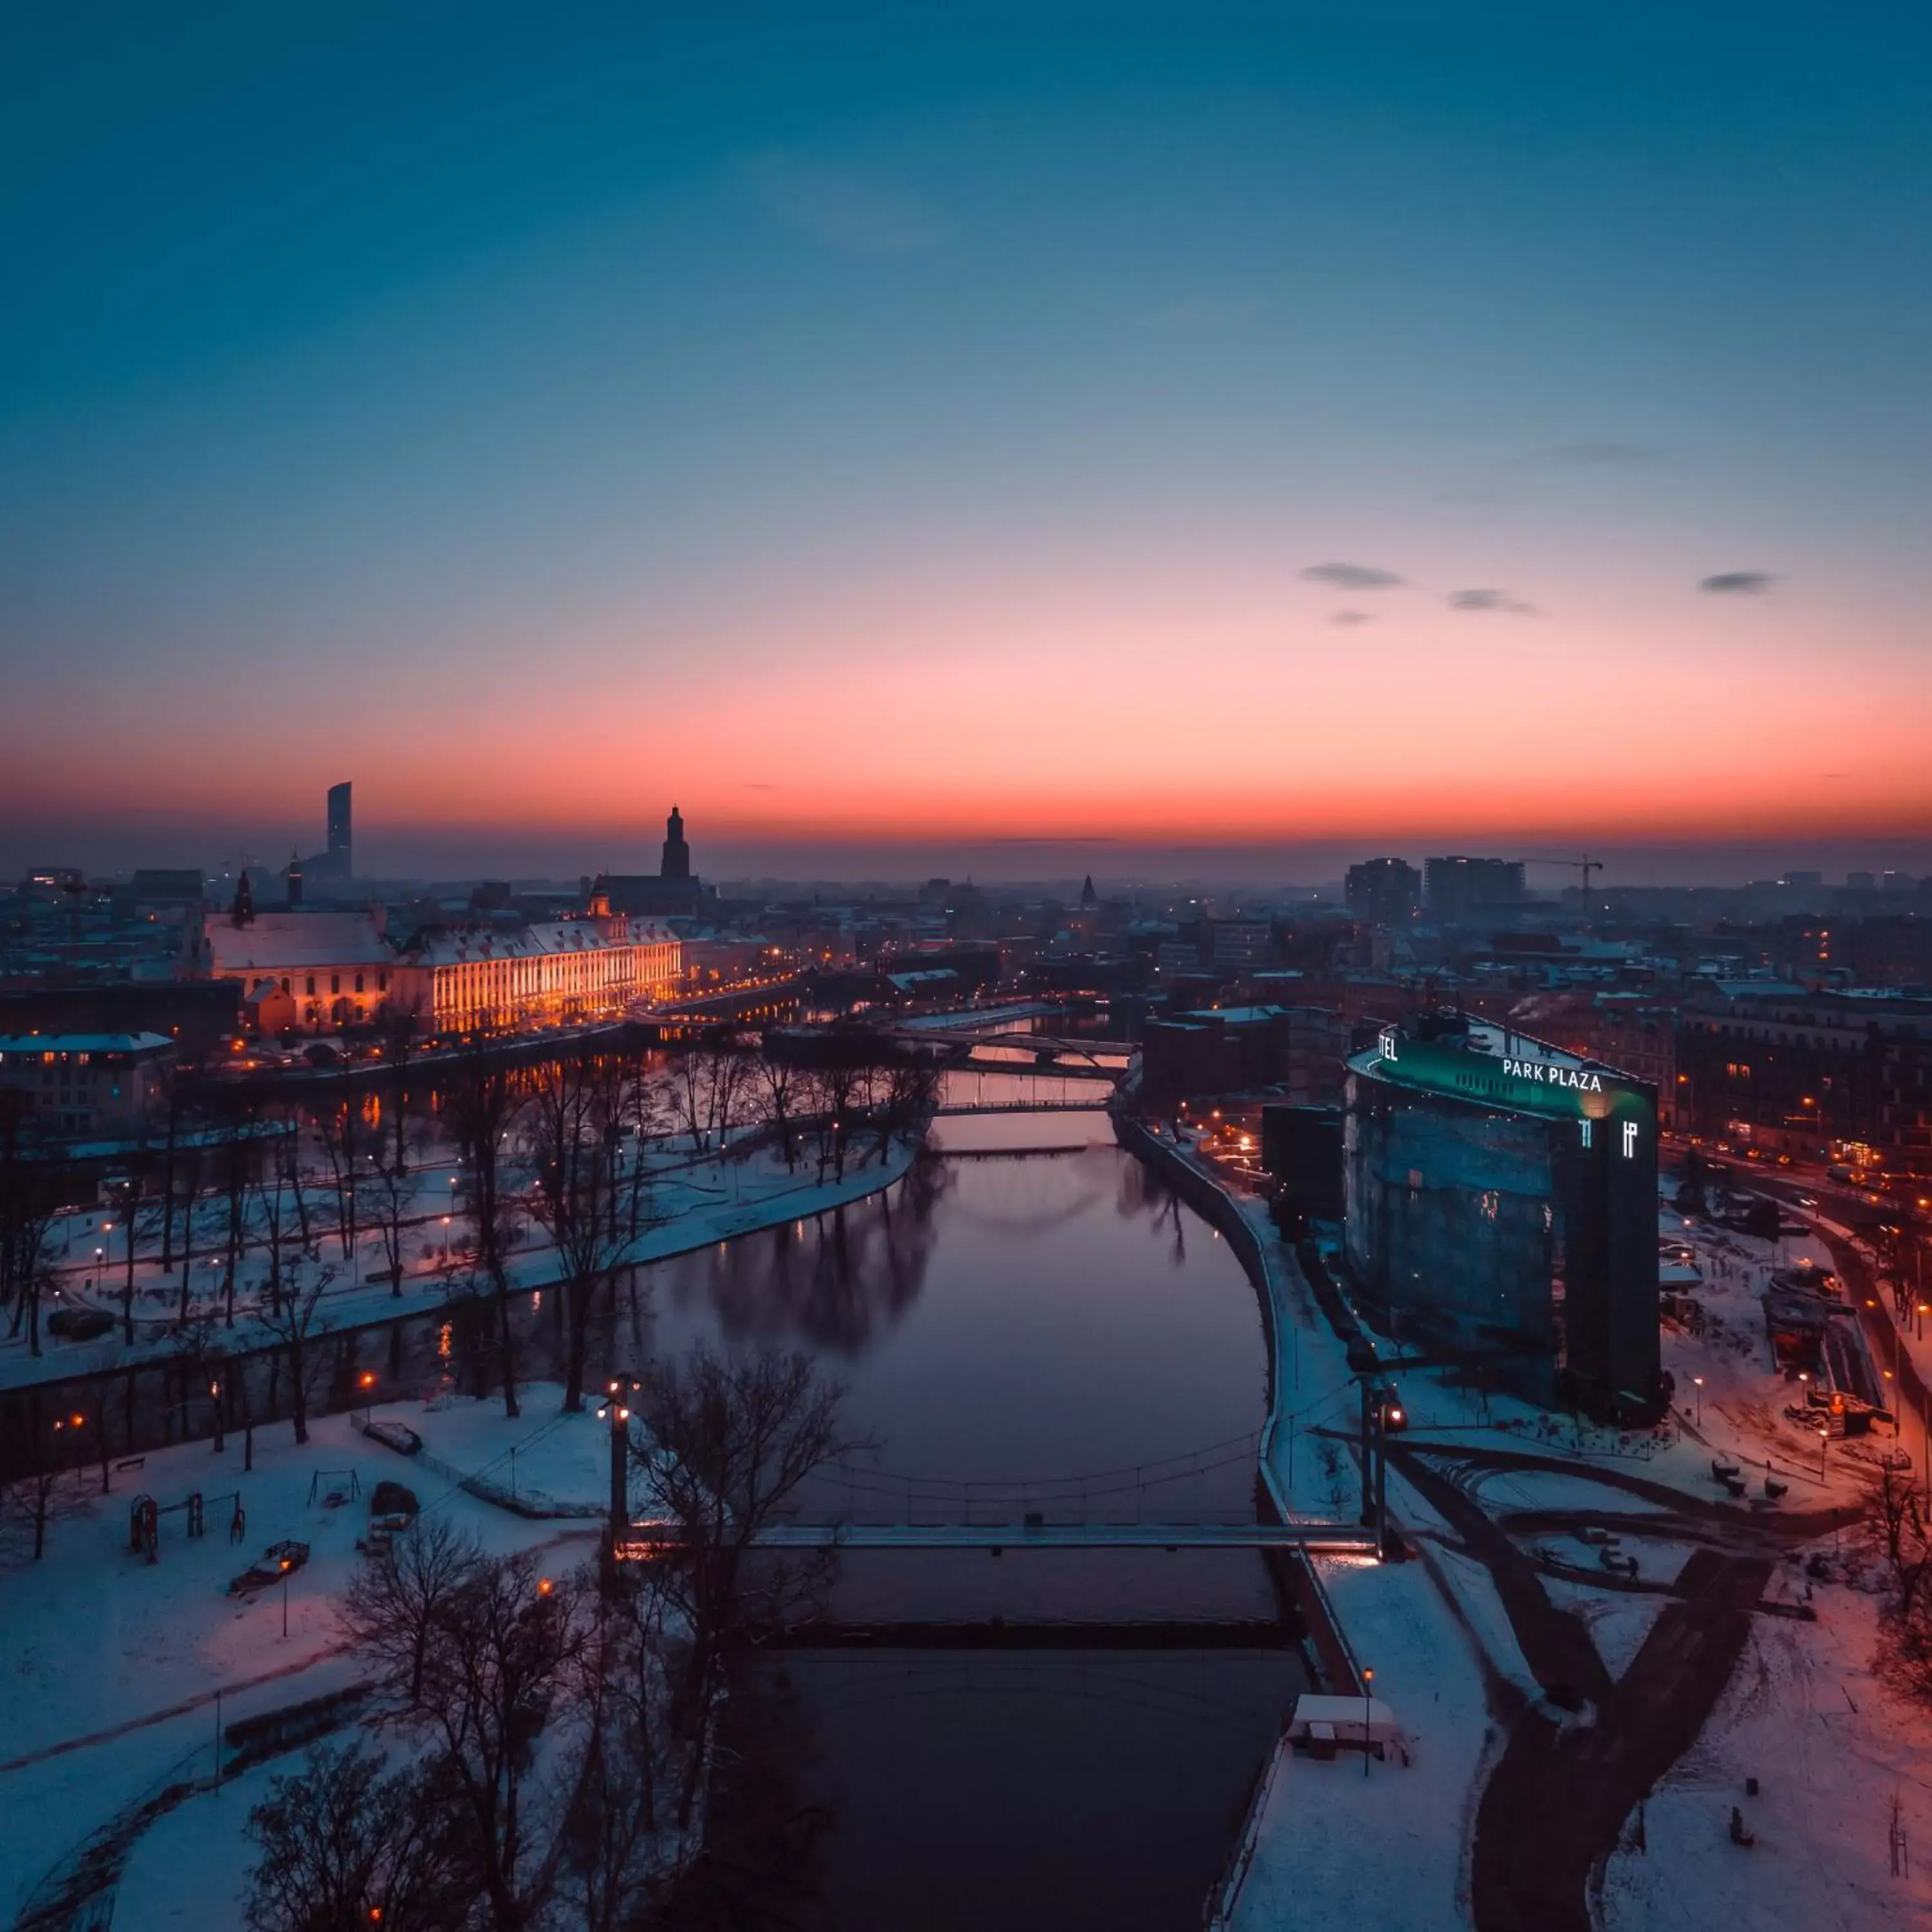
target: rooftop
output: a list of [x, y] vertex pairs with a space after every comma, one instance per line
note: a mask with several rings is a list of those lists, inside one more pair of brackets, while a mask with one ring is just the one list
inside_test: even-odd
[[18, 1034], [0, 1035], [0, 1056], [10, 1053], [41, 1054], [50, 1052], [61, 1053], [137, 1054], [170, 1048], [176, 1043], [166, 1035], [145, 1031], [136, 1033]]

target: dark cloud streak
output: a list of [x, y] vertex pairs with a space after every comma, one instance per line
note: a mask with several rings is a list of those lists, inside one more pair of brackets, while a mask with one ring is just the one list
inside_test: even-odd
[[1534, 607], [1499, 589], [1470, 589], [1453, 592], [1448, 600], [1451, 608], [1462, 611], [1502, 613], [1513, 614], [1534, 614]]
[[1304, 568], [1300, 574], [1304, 579], [1348, 590], [1372, 590], [1400, 586], [1403, 580], [1394, 573], [1375, 567], [1345, 562], [1328, 562]]

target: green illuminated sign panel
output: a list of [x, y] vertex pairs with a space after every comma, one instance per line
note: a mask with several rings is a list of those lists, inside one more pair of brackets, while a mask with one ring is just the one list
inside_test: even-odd
[[1650, 1116], [1652, 1105], [1645, 1090], [1598, 1069], [1568, 1064], [1546, 1058], [1527, 1040], [1516, 1054], [1476, 1053], [1458, 1046], [1413, 1040], [1388, 1028], [1382, 1033], [1370, 1069], [1380, 1078], [1406, 1087], [1562, 1119], [1601, 1120], [1633, 1113]]

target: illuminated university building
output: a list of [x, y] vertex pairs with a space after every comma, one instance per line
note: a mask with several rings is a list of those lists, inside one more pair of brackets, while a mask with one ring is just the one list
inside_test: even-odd
[[1344, 1162], [1347, 1258], [1361, 1298], [1406, 1344], [1439, 1347], [1484, 1364], [1489, 1387], [1508, 1388], [1538, 1402], [1570, 1401], [1601, 1417], [1636, 1420], [1659, 1408], [1657, 1097], [1654, 1088], [1608, 1067], [1494, 1024], [1443, 1014], [1382, 1030], [1375, 1046], [1348, 1061]]
[[616, 1016], [634, 1003], [662, 998], [676, 988], [682, 970], [680, 940], [654, 921], [614, 916], [538, 923], [429, 928], [399, 946], [388, 933], [380, 909], [352, 913], [284, 909], [257, 914], [241, 908], [208, 928], [205, 969], [212, 977], [242, 980], [244, 1009], [259, 1032], [341, 1030], [378, 1024], [395, 1013], [413, 1013], [422, 1030], [441, 1033], [483, 1025], [508, 1030]]
[[674, 990], [681, 973], [681, 944], [676, 936], [652, 921], [620, 916], [533, 924], [512, 928], [459, 928], [424, 936], [394, 974], [397, 998], [414, 1004], [437, 1033], [485, 1025], [512, 1028], [616, 1016], [634, 1002], [662, 998]]

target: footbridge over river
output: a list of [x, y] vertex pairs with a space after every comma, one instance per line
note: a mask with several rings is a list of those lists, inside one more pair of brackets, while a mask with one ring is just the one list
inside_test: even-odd
[[[1338, 1520], [1260, 1520], [1254, 1512], [1201, 1507], [1214, 1472], [1254, 1462], [1262, 1434], [1258, 1431], [1159, 1461], [1061, 1478], [965, 1480], [895, 1472], [861, 1463], [833, 1463], [814, 1478], [813, 1495], [843, 1506], [836, 1520], [776, 1521], [754, 1533], [753, 1546], [776, 1550], [1009, 1551], [1013, 1550], [1289, 1550], [1374, 1556], [1378, 1546], [1376, 1528]], [[670, 1523], [646, 1520], [631, 1522], [625, 1556], [638, 1558], [674, 1550], [681, 1538]], [[882, 1519], [890, 1509], [896, 1520], [862, 1520], [853, 1512], [863, 1509]]]

